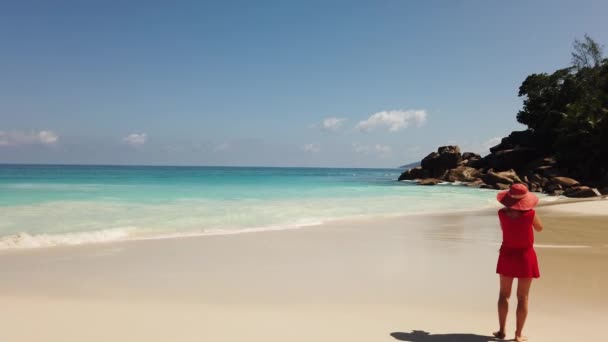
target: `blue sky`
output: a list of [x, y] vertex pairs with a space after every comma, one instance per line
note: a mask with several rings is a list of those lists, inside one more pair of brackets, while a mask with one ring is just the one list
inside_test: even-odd
[[442, 144], [458, 144], [464, 149], [484, 153], [490, 145], [513, 130], [524, 129], [514, 120], [522, 100], [516, 96], [520, 84], [530, 73], [549, 72], [569, 64], [573, 40], [587, 33], [601, 44], [608, 44], [607, 1], [450, 1], [15, 1], [0, 4], [0, 163], [51, 163], [391, 167], [418, 160]]

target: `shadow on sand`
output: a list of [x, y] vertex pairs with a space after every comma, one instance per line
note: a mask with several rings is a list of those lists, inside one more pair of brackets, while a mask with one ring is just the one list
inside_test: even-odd
[[400, 341], [417, 342], [481, 342], [498, 341], [494, 336], [485, 336], [473, 334], [461, 334], [457, 333], [451, 334], [432, 334], [428, 332], [420, 330], [415, 330], [410, 333], [400, 332], [394, 332], [389, 335]]

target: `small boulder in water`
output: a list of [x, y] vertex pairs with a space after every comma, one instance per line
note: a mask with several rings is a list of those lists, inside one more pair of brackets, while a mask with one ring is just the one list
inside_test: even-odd
[[422, 179], [417, 182], [417, 184], [422, 185], [436, 185], [443, 182], [442, 180], [434, 178], [425, 178], [427, 179]]

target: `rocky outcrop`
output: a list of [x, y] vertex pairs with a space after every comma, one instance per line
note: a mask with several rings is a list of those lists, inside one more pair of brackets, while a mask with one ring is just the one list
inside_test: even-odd
[[479, 178], [481, 174], [476, 168], [461, 165], [448, 171], [444, 179], [449, 182], [473, 182], [480, 179]]
[[519, 170], [523, 170], [528, 163], [538, 159], [539, 154], [535, 149], [524, 147], [517, 147], [517, 148], [505, 150], [501, 150], [491, 154], [483, 158], [484, 166], [498, 171], [502, 171], [512, 169]]
[[466, 152], [462, 154], [462, 159], [465, 160], [477, 160], [481, 159], [481, 156], [478, 154], [470, 152]]
[[568, 189], [566, 192], [565, 190], [563, 194], [568, 197], [579, 198], [593, 197], [600, 196], [601, 194], [597, 189], [591, 188], [587, 186], [579, 186]]
[[408, 170], [404, 171], [400, 176], [398, 180], [400, 181], [403, 180], [412, 180], [428, 178], [430, 177], [430, 173], [428, 170], [421, 168], [423, 167], [418, 166]]
[[508, 136], [502, 139], [500, 143], [495, 146], [490, 148], [491, 154], [501, 151], [519, 148], [524, 147], [532, 147], [536, 146], [533, 131], [529, 130], [525, 130], [523, 131], [514, 131]]
[[420, 166], [409, 169], [402, 173], [398, 180], [418, 180], [418, 184], [425, 185], [433, 185], [443, 182], [460, 182], [470, 186], [495, 189], [506, 189], [513, 183], [525, 183], [531, 191], [571, 197], [592, 197], [608, 191], [608, 174], [605, 182], [598, 182], [601, 186], [601, 192], [589, 184], [569, 177], [566, 171], [560, 169], [556, 160], [553, 156], [548, 156], [535, 147], [536, 143], [532, 130], [512, 132], [509, 136], [502, 139], [500, 143], [490, 149], [491, 153], [483, 158], [478, 154], [467, 152], [461, 153], [459, 146], [442, 146], [422, 159]]
[[552, 177], [550, 181], [551, 183], [567, 189], [573, 187], [578, 186], [581, 184], [579, 182], [571, 178], [565, 177]]
[[500, 185], [504, 185], [508, 188], [511, 184], [516, 183], [523, 183], [522, 181], [515, 171], [511, 169], [511, 170], [500, 172], [496, 172], [490, 171], [486, 174], [482, 176], [482, 180], [487, 184], [493, 186], [498, 189], [499, 188], [504, 188]]
[[448, 170], [457, 167], [462, 160], [462, 155], [458, 146], [441, 146], [437, 152], [432, 152], [421, 161], [421, 168], [427, 170], [432, 178], [444, 178]]

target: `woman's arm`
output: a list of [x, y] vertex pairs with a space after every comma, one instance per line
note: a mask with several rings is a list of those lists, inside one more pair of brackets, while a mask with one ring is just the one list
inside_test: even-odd
[[538, 215], [535, 214], [533, 221], [533, 226], [534, 228], [537, 232], [541, 232], [543, 229], [544, 228], [542, 223]]

